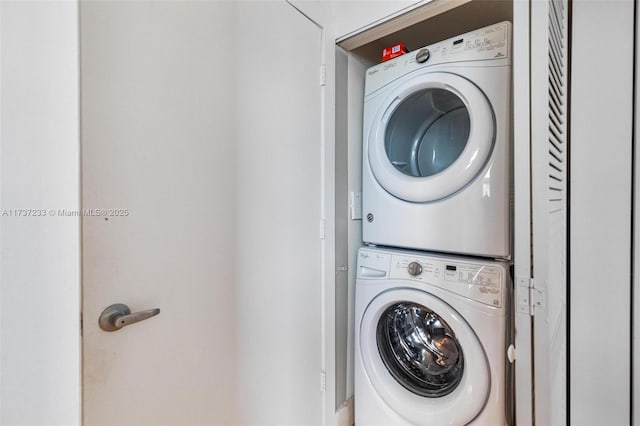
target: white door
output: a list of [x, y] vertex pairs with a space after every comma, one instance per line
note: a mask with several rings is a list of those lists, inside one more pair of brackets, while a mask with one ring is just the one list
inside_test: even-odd
[[[568, 2], [563, 0], [552, 0], [543, 2], [533, 2], [531, 7], [532, 37], [531, 49], [532, 83], [532, 140], [532, 203], [533, 289], [529, 297], [533, 307], [534, 367], [534, 412], [536, 424], [561, 424], [566, 422], [567, 406], [567, 234], [567, 125], [569, 41], [568, 34], [568, 23], [569, 9]], [[545, 60], [535, 60], [544, 56]]]
[[516, 53], [514, 73], [515, 185], [515, 279], [516, 304], [515, 309], [516, 371], [516, 424], [565, 424], [567, 417], [567, 226], [567, 182], [568, 26], [568, 3], [563, 0], [546, 1], [517, 4], [514, 8], [515, 47]]
[[[83, 2], [81, 6], [82, 204], [96, 215], [83, 217], [84, 424], [237, 424], [241, 414], [253, 422], [300, 423], [302, 418], [318, 424], [321, 412], [319, 377], [321, 352], [320, 245], [318, 232], [320, 193], [320, 30], [284, 2], [266, 3], [265, 25], [244, 27], [242, 35], [236, 32], [247, 11], [232, 2]], [[133, 313], [159, 307], [160, 314], [111, 332], [101, 330], [97, 320], [104, 308], [116, 303], [126, 304]], [[306, 43], [312, 35], [317, 43], [291, 56], [286, 38]], [[241, 90], [240, 84], [258, 88], [248, 93]], [[249, 389], [248, 398], [241, 399], [238, 392]], [[264, 99], [267, 90], [280, 95]], [[277, 57], [284, 61], [278, 66], [272, 66]], [[311, 29], [301, 35], [300, 26]], [[271, 384], [278, 386], [265, 394]]]
[[[227, 3], [85, 2], [81, 4], [82, 207], [108, 210], [98, 215], [83, 217], [84, 424], [208, 424], [234, 421], [235, 351], [233, 273], [234, 197], [228, 186], [233, 177], [233, 116], [228, 104], [233, 104], [233, 87], [224, 81], [233, 81], [233, 70], [218, 50], [233, 43], [232, 10]], [[115, 303], [125, 303], [133, 312], [160, 307], [160, 315], [114, 332], [105, 332], [98, 327], [98, 318], [104, 308]]]

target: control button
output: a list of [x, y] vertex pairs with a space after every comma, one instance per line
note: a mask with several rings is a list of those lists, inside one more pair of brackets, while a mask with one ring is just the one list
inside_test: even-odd
[[419, 51], [418, 51], [415, 58], [418, 63], [422, 63], [426, 62], [429, 59], [430, 55], [430, 51], [426, 48]]
[[417, 276], [421, 274], [423, 270], [421, 265], [417, 262], [410, 262], [407, 268], [409, 273], [409, 274], [413, 276]]

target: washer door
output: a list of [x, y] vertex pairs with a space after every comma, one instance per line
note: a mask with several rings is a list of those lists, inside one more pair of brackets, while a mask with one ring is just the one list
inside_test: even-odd
[[388, 406], [412, 424], [467, 424], [479, 414], [487, 401], [490, 389], [490, 371], [487, 357], [479, 340], [467, 322], [449, 305], [427, 292], [406, 288], [385, 291], [374, 299], [365, 310], [360, 327], [360, 354], [367, 375], [377, 393]]
[[389, 193], [403, 200], [413, 202], [431, 202], [450, 196], [464, 187], [476, 177], [486, 162], [493, 147], [495, 132], [494, 115], [489, 102], [481, 90], [469, 81], [457, 75], [443, 72], [430, 72], [410, 79], [392, 92], [376, 115], [368, 139], [368, 157], [373, 174], [380, 185]]

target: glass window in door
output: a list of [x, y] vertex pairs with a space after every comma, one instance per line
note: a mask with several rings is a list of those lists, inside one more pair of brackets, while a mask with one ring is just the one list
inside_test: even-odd
[[404, 388], [420, 396], [435, 398], [447, 395], [455, 389], [462, 379], [464, 368], [464, 358], [462, 349], [452, 329], [439, 315], [422, 305], [409, 302], [401, 302], [392, 305], [383, 313], [378, 322], [376, 336], [378, 349], [383, 361], [389, 372]]
[[450, 91], [438, 88], [428, 88], [416, 92], [404, 99], [392, 114], [388, 122], [385, 134], [385, 148], [388, 159], [396, 169], [409, 176], [416, 177], [427, 177], [440, 173], [456, 161], [465, 148], [470, 134], [470, 117], [467, 107], [457, 95]]

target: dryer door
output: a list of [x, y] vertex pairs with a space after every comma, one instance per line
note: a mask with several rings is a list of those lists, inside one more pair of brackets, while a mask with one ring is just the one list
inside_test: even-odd
[[429, 293], [409, 288], [402, 288], [385, 291], [375, 298], [365, 311], [360, 327], [360, 344], [362, 361], [368, 377], [379, 395], [390, 408], [411, 423], [420, 424], [466, 424], [478, 415], [486, 403], [490, 389], [490, 373], [488, 361], [482, 346], [469, 324], [449, 305]]
[[495, 132], [494, 115], [489, 102], [481, 90], [468, 80], [455, 74], [440, 72], [429, 72], [410, 79], [393, 90], [376, 115], [367, 140], [368, 158], [373, 173], [377, 181], [386, 191], [402, 200], [421, 203], [435, 201], [454, 194], [476, 178], [488, 159], [493, 147]]

